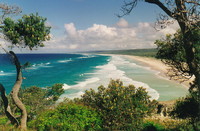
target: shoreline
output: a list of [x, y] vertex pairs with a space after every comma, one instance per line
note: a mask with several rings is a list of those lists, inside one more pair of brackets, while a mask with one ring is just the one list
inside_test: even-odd
[[[114, 57], [112, 56], [120, 57], [130, 62], [131, 63], [135, 63], [143, 68], [145, 69], [143, 70], [148, 70], [153, 73], [153, 76], [151, 77], [148, 71], [145, 77], [147, 77], [145, 79], [141, 78], [143, 77], [142, 74], [146, 72], [141, 72], [142, 73], [141, 76], [137, 69], [136, 70], [136, 74], [130, 72], [132, 67], [129, 65], [121, 64], [125, 67], [120, 68], [123, 70], [121, 71], [125, 71], [122, 69], [128, 70], [128, 72], [126, 72], [126, 76], [127, 76], [132, 79], [132, 80], [137, 81], [144, 83], [145, 83], [152, 89], [156, 90], [159, 94], [160, 96], [158, 100], [160, 102], [165, 102], [177, 100], [178, 98], [183, 97], [187, 94], [189, 86], [189, 82], [185, 83], [181, 83], [178, 81], [171, 79], [170, 78], [167, 74], [168, 70], [166, 69], [168, 68], [161, 60], [151, 57], [136, 56], [119, 54], [99, 54], [102, 55], [109, 56]], [[133, 69], [135, 68], [133, 65]], [[161, 86], [162, 88], [159, 87]], [[165, 88], [168, 87], [170, 88]], [[140, 67], [139, 68], [140, 71]]]
[[145, 66], [146, 66], [155, 71], [158, 71], [158, 75], [157, 73], [158, 76], [163, 78], [164, 79], [165, 79], [176, 82], [176, 83], [180, 84], [187, 89], [188, 89], [190, 84], [193, 80], [193, 78], [192, 78], [187, 81], [180, 83], [179, 81], [171, 79], [167, 74], [169, 67], [162, 62], [161, 60], [151, 57], [134, 56], [129, 55], [121, 55], [129, 59], [134, 60], [140, 62]]

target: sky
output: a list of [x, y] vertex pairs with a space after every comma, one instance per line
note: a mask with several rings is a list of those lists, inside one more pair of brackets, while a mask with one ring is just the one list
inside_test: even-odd
[[[51, 40], [45, 43], [45, 47], [32, 51], [37, 53], [68, 53], [82, 51], [110, 50], [129, 49], [155, 48], [154, 41], [161, 38], [168, 33], [174, 33], [178, 28], [177, 24], [171, 25], [167, 28], [158, 32], [154, 28], [154, 24], [159, 13], [162, 12], [157, 6], [145, 3], [146, 2], [139, 2], [137, 6], [130, 15], [125, 16], [120, 18], [117, 17], [118, 14], [122, 14], [121, 7], [124, 3], [123, 4], [124, 0], [3, 0], [4, 1], [0, 3], [4, 3], [10, 5], [16, 5], [22, 8], [22, 13], [18, 17], [22, 16], [23, 14], [38, 13], [39, 15], [47, 18], [47, 25], [51, 25]], [[25, 49], [15, 49], [18, 53], [31, 52]], [[1, 40], [0, 44], [4, 46], [8, 45], [8, 42]]]

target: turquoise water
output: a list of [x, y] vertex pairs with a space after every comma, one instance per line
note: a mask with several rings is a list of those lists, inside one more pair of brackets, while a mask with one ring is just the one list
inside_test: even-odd
[[[181, 85], [158, 76], [158, 72], [152, 70], [146, 67], [140, 63], [136, 61], [131, 60], [121, 56], [105, 56], [101, 55], [81, 54], [20, 54], [18, 56], [21, 62], [22, 63], [29, 62], [33, 65], [27, 69], [23, 71], [23, 76], [26, 78], [23, 82], [22, 87], [37, 86], [43, 88], [52, 85], [56, 83], [62, 83], [66, 93], [62, 95], [60, 99], [61, 101], [64, 97], [73, 98], [78, 97], [84, 93], [88, 89], [92, 88], [96, 90], [98, 86], [102, 85], [107, 86], [111, 79], [118, 79], [122, 80], [125, 85], [133, 84], [137, 87], [142, 87], [146, 88], [148, 92], [152, 99], [165, 100], [170, 100], [178, 98], [183, 96], [187, 93], [187, 89], [181, 86]], [[10, 61], [8, 55], [4, 55], [0, 54], [0, 81], [6, 88], [8, 94], [11, 90], [15, 80], [15, 68]]]
[[[29, 62], [31, 63], [31, 67], [30, 67], [25, 70], [23, 70], [23, 75], [26, 79], [23, 80], [23, 84], [22, 87], [37, 86], [41, 87], [45, 87], [50, 86], [56, 83], [64, 83], [69, 85], [73, 85], [85, 80], [91, 76], [87, 73], [91, 73], [95, 71], [97, 66], [106, 64], [109, 57], [109, 56], [90, 55], [74, 54], [18, 54], [18, 57], [22, 65], [23, 63]], [[10, 61], [9, 55], [2, 55], [1, 53], [0, 58], [0, 81], [6, 88], [7, 92], [10, 92], [13, 85], [15, 81], [16, 77], [15, 73], [16, 73], [15, 67]]]
[[[146, 67], [141, 63], [140, 62], [128, 59], [128, 61], [132, 62], [138, 64], [134, 68], [133, 70], [133, 66], [129, 65], [119, 67], [120, 70], [121, 68], [125, 71], [127, 76], [137, 81], [142, 81], [140, 82], [146, 83], [152, 88], [159, 92], [159, 96], [160, 96], [158, 100], [162, 101], [165, 100], [170, 100], [177, 99], [177, 98], [185, 96], [188, 93], [187, 88], [180, 84], [174, 81], [169, 80], [169, 78], [168, 77], [164, 78], [159, 76], [159, 72], [149, 69], [151, 68]], [[124, 68], [125, 67], [127, 68]]]

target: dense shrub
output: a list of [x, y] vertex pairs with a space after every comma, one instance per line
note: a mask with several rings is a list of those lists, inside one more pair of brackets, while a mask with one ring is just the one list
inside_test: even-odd
[[96, 109], [101, 115], [103, 119], [103, 126], [105, 129], [114, 130], [129, 130], [134, 129], [138, 130], [142, 128], [141, 124], [144, 117], [149, 114], [155, 109], [156, 103], [155, 101], [152, 101], [148, 98], [150, 98], [144, 88], [139, 87], [141, 88], [136, 89], [135, 86], [131, 85], [127, 86], [123, 86], [122, 82], [118, 80], [114, 81], [115, 80], [111, 80], [111, 81], [107, 88], [106, 88], [102, 86], [99, 87], [97, 92], [92, 89], [86, 91], [84, 95], [82, 96], [81, 101], [86, 105]]
[[200, 130], [200, 109], [198, 101], [192, 94], [191, 94], [187, 96], [178, 100], [177, 100], [175, 104], [172, 112], [171, 113], [172, 116], [177, 118], [186, 119], [190, 120], [191, 121], [187, 124], [189, 124], [193, 126], [192, 128], [195, 130]]
[[8, 119], [6, 116], [0, 116], [0, 125], [5, 125], [7, 123]]
[[53, 86], [49, 87], [47, 87], [47, 91], [46, 96], [49, 100], [51, 97], [52, 101], [57, 101], [62, 94], [64, 93], [64, 89], [62, 88], [63, 86], [63, 84], [54, 84]]
[[171, 115], [175, 116], [179, 118], [185, 119], [186, 118], [191, 118], [196, 119], [198, 116], [199, 110], [200, 110], [197, 102], [196, 99], [195, 99], [191, 96], [190, 95], [184, 98], [182, 98], [176, 101], [175, 105], [171, 114]]
[[84, 106], [71, 103], [67, 103], [69, 104], [60, 104], [56, 109], [48, 110], [40, 114], [37, 118], [37, 119], [29, 123], [30, 127], [34, 128], [40, 131], [54, 130], [59, 131], [64, 131], [71, 130], [69, 131], [86, 130], [96, 130], [101, 129], [101, 123], [102, 123], [101, 119], [97, 113], [91, 109], [88, 109], [90, 108]]
[[153, 117], [145, 118], [143, 126], [143, 130], [145, 131], [149, 130], [150, 131], [154, 131], [156, 128], [156, 131], [194, 131], [192, 127], [192, 126], [187, 119], [174, 119], [170, 117], [166, 117], [155, 115]]
[[64, 85], [60, 84], [55, 84], [52, 86], [47, 88], [43, 88], [34, 86], [23, 89], [20, 90], [19, 96], [25, 105], [28, 113], [28, 120], [30, 120], [36, 117], [37, 113], [40, 112], [46, 108], [47, 108], [55, 103], [58, 99], [60, 95], [64, 93], [64, 89], [61, 87]]
[[143, 128], [142, 131], [165, 131], [165, 129], [163, 125], [157, 123], [151, 122], [153, 121], [149, 121], [143, 124]]

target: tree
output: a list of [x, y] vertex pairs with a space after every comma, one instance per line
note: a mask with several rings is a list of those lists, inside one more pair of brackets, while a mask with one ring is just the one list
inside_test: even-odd
[[[166, 38], [160, 40], [156, 40], [155, 43], [157, 45], [158, 51], [156, 57], [160, 59], [171, 68], [168, 73], [171, 77], [180, 81], [184, 81], [189, 79], [192, 77], [191, 72], [189, 68], [189, 66], [187, 62], [186, 55], [187, 55], [185, 50], [183, 46], [184, 45], [183, 40], [183, 36], [180, 30], [178, 30], [174, 35], [168, 34], [167, 33]], [[195, 50], [194, 55], [194, 59], [195, 61], [199, 66], [200, 62], [200, 30], [196, 30], [198, 29], [192, 31], [193, 36], [192, 37], [194, 38], [192, 38], [195, 44], [193, 45]], [[190, 92], [194, 92], [198, 90], [197, 85], [196, 87], [195, 84], [190, 88]]]
[[137, 88], [137, 89], [132, 85], [127, 86], [123, 86], [122, 82], [118, 80], [114, 81], [115, 80], [111, 80], [109, 85], [107, 86], [109, 87], [100, 86], [97, 91], [92, 90], [94, 89], [87, 90], [83, 96], [82, 97], [80, 101], [84, 103], [84, 105], [89, 106], [92, 108], [96, 109], [101, 115], [103, 119], [103, 125], [104, 129], [113, 130], [130, 130], [134, 129], [137, 130], [141, 130], [141, 126], [143, 118], [151, 113], [156, 107], [156, 101], [152, 101], [148, 98], [150, 98], [144, 88]]
[[[156, 26], [161, 28], [161, 29], [166, 27], [170, 22], [171, 24], [171, 19], [178, 22], [180, 29], [179, 35], [175, 36], [174, 35], [173, 43], [174, 43], [173, 47], [177, 47], [172, 49], [174, 50], [168, 50], [169, 52], [174, 53], [180, 52], [181, 49], [182, 53], [183, 54], [176, 54], [178, 58], [183, 60], [178, 63], [182, 65], [184, 65], [179, 68], [180, 66], [175, 63], [175, 65], [171, 67], [174, 68], [174, 71], [184, 72], [184, 74], [180, 73], [178, 74], [180, 75], [195, 76], [195, 79], [190, 89], [192, 90], [196, 90], [198, 103], [200, 103], [200, 65], [199, 61], [200, 51], [200, 31], [199, 33], [200, 27], [200, 0], [165, 0], [164, 2], [160, 0], [145, 0], [143, 1], [147, 3], [156, 5], [166, 13], [165, 15], [160, 15], [160, 17], [156, 23]], [[137, 6], [137, 3], [141, 1], [139, 0], [130, 0], [129, 2], [125, 2], [124, 6], [122, 6], [123, 14], [121, 16], [129, 14], [133, 9], [133, 8]], [[171, 54], [171, 55], [169, 60], [173, 60], [173, 54]], [[170, 36], [168, 36], [167, 40], [171, 40]], [[171, 49], [173, 48], [168, 48], [166, 45], [166, 48]], [[180, 40], [178, 41], [174, 41], [175, 40]], [[171, 41], [168, 41], [169, 42], [171, 43]], [[178, 38], [175, 37], [180, 37]]]
[[[171, 68], [168, 73], [170, 76], [181, 81], [184, 81], [191, 77], [189, 73], [189, 68], [186, 62], [186, 53], [183, 47], [183, 40], [182, 42], [183, 37], [180, 31], [179, 29], [174, 35], [167, 34], [165, 39], [158, 40], [157, 39], [155, 43], [158, 47], [157, 58], [161, 58], [163, 62], [170, 66]], [[193, 85], [189, 88], [190, 94], [184, 98], [181, 99], [175, 103], [175, 107], [173, 112], [174, 116], [176, 116], [179, 118], [190, 118], [192, 125], [193, 123], [193, 129], [198, 128], [197, 124], [194, 123], [198, 123], [200, 114], [200, 108], [198, 100], [198, 91], [197, 86]], [[200, 51], [200, 39], [199, 34], [200, 36], [200, 30], [194, 30], [193, 33], [194, 40], [196, 40], [195, 49]], [[195, 52], [195, 54], [194, 59], [195, 57], [196, 62], [200, 63], [200, 56], [199, 51]]]
[[[20, 12], [18, 7], [11, 6], [0, 4], [0, 9], [2, 10], [3, 14], [2, 14], [0, 22], [1, 26], [0, 25], [1, 34], [3, 38], [11, 42], [12, 46], [14, 46], [24, 48], [28, 48], [31, 50], [38, 47], [43, 47], [44, 45], [42, 42], [50, 39], [49, 35], [50, 31], [50, 27], [47, 27], [45, 24], [46, 20], [47, 19], [40, 16], [32, 14], [28, 15], [24, 15], [21, 19], [19, 19], [16, 21], [6, 17], [7, 16], [11, 14], [15, 14]], [[15, 118], [9, 110], [9, 105], [5, 99], [4, 103], [5, 107], [5, 110], [8, 111], [7, 115], [13, 124], [19, 127], [23, 130], [26, 130], [27, 114], [26, 109], [24, 105], [18, 97], [18, 93], [21, 86], [23, 80], [22, 73], [22, 67], [23, 67], [18, 59], [17, 55], [12, 51], [7, 51], [3, 48], [10, 56], [12, 61], [16, 68], [17, 73], [16, 76], [16, 80], [12, 90], [11, 93], [12, 98], [15, 104], [21, 111], [21, 116], [20, 123], [13, 119]], [[2, 92], [5, 90], [2, 84], [1, 86], [0, 84], [1, 94], [3, 94], [6, 92]]]

